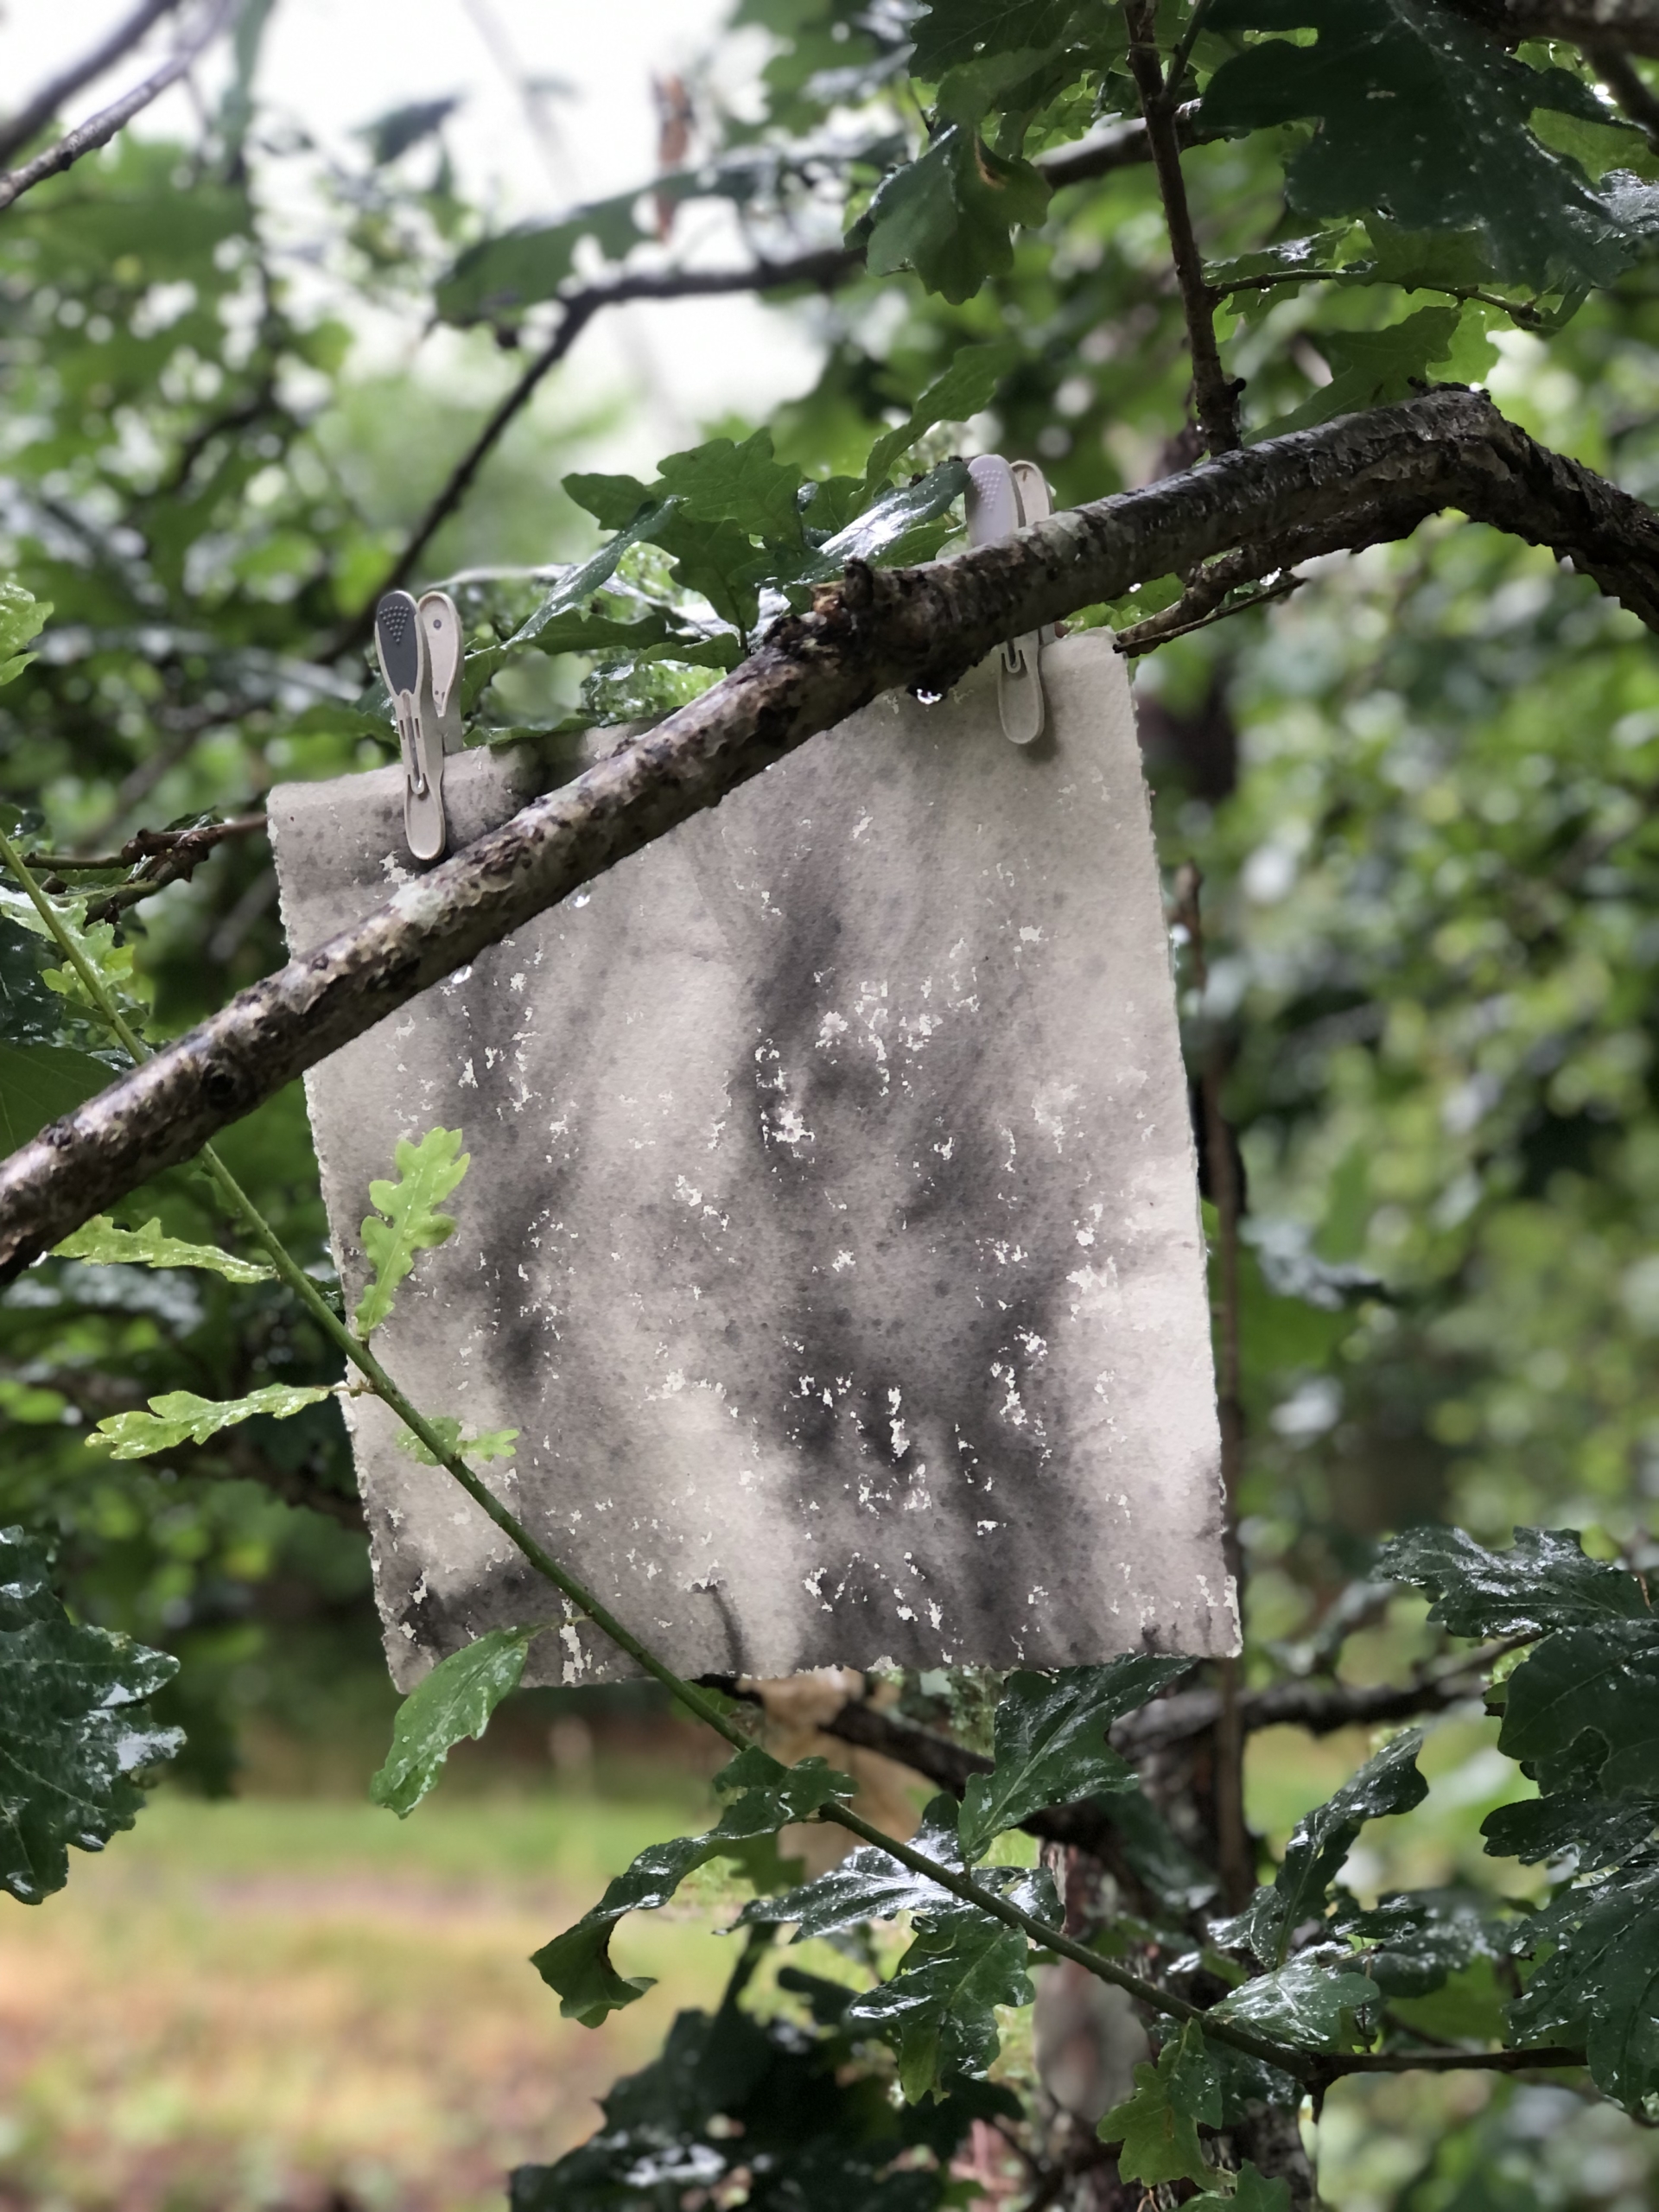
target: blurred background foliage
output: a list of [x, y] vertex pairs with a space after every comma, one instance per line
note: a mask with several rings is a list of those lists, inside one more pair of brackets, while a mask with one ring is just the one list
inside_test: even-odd
[[[1174, 642], [1136, 664], [1161, 857], [1202, 870], [1208, 990], [1181, 987], [1193, 1068], [1218, 1055], [1248, 1180], [1243, 1306], [1250, 1658], [1376, 1678], [1425, 1649], [1418, 1604], [1398, 1600], [1349, 1640], [1319, 1631], [1385, 1529], [1443, 1518], [1501, 1543], [1516, 1521], [1586, 1527], [1603, 1552], [1637, 1548], [1659, 1491], [1659, 672], [1648, 632], [1543, 553], [1448, 520], [1399, 546], [1316, 564], [1295, 597]], [[453, 341], [436, 368], [421, 350], [438, 283], [487, 226], [458, 195], [436, 108], [365, 130], [353, 166], [261, 119], [253, 73], [186, 144], [130, 135], [12, 207], [0, 225], [0, 567], [54, 608], [35, 664], [0, 696], [0, 787], [43, 850], [111, 851], [136, 831], [256, 810], [273, 781], [344, 774], [391, 756], [353, 629], [430, 499], [544, 332], [544, 307]], [[355, 1787], [380, 1755], [391, 1709], [346, 1446], [332, 1404], [133, 1465], [86, 1452], [92, 1423], [168, 1389], [228, 1398], [269, 1381], [333, 1381], [334, 1361], [280, 1293], [202, 1276], [49, 1261], [0, 1295], [0, 1518], [51, 1533], [73, 1608], [179, 1655], [183, 1669], [157, 1709], [189, 1732], [180, 1773], [199, 1791]], [[775, 308], [819, 348], [822, 374], [772, 420], [777, 453], [817, 477], [848, 471], [966, 345], [1012, 336], [1019, 351], [990, 410], [931, 433], [912, 464], [981, 448], [1039, 459], [1062, 505], [1101, 497], [1183, 465], [1187, 359], [1152, 174], [1133, 166], [1057, 193], [1047, 220], [962, 305], [890, 276], [785, 296]], [[1409, 2078], [1333, 2096], [1319, 2139], [1333, 2202], [1421, 2212], [1635, 2211], [1659, 2176], [1626, 2128], [1550, 2089]], [[729, 69], [690, 86], [702, 156], [807, 141], [813, 158], [754, 170], [731, 234], [773, 256], [833, 243], [912, 118], [893, 79], [909, 10], [846, 0], [741, 0], [760, 75], [734, 94]], [[1534, 433], [1650, 498], [1659, 484], [1659, 290], [1641, 264], [1545, 335], [1486, 317], [1461, 334], [1500, 405]], [[421, 556], [421, 580], [557, 566], [588, 552], [596, 533], [560, 486], [625, 416], [568, 402], [555, 373]], [[285, 957], [268, 846], [238, 836], [122, 922], [160, 1036], [182, 1029]], [[1250, 299], [1227, 346], [1256, 429], [1316, 397], [1330, 373], [1307, 333], [1377, 330], [1421, 302], [1388, 287], [1325, 287]], [[1446, 1723], [1417, 1843], [1377, 1846], [1373, 1881], [1493, 1878], [1477, 1838], [1494, 1779], [1489, 1730]], [[303, 1102], [291, 1090], [225, 1135], [226, 1160], [293, 1250], [330, 1268]], [[697, 1762], [643, 1692], [527, 1695], [497, 1758], [509, 1781], [545, 1772], [544, 1734], [575, 1719], [612, 1749], [618, 1787], [645, 1760]], [[1221, 263], [1286, 230], [1281, 167], [1259, 139], [1197, 148], [1186, 166], [1206, 258]], [[1273, 1737], [1253, 1749], [1255, 1816], [1276, 1836], [1352, 1764], [1357, 1746]], [[211, 1241], [208, 1194], [184, 1171], [132, 1196], [118, 1217]], [[474, 644], [506, 633], [525, 605], [522, 583], [498, 573], [474, 588]], [[500, 704], [503, 720], [573, 700], [586, 664], [573, 659]], [[18, 989], [19, 931], [0, 915], [0, 993]], [[1089, 114], [1051, 118], [1055, 144], [1087, 130]]]

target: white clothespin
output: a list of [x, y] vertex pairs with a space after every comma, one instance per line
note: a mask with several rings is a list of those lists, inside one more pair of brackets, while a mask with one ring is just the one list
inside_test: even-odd
[[[970, 462], [967, 507], [968, 533], [972, 546], [997, 543], [1052, 512], [1052, 499], [1045, 477], [1034, 463], [1020, 461], [1010, 463], [1000, 455], [982, 455]], [[1000, 650], [998, 664], [999, 708], [1005, 734], [1014, 743], [1027, 746], [1041, 735], [1045, 724], [1045, 705], [1040, 669], [1040, 645], [1053, 639], [1054, 631], [1048, 627], [1005, 643]]]
[[409, 850], [416, 861], [434, 861], [442, 856], [447, 839], [442, 791], [444, 753], [459, 747], [461, 734], [457, 690], [462, 642], [460, 619], [453, 601], [443, 592], [429, 592], [418, 601], [401, 589], [383, 595], [376, 609], [375, 639], [381, 672], [393, 705], [405, 774], [404, 827]]

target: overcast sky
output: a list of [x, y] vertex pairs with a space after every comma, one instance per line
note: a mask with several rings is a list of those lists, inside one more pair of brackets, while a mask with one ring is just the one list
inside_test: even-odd
[[[448, 127], [448, 140], [467, 190], [509, 220], [556, 211], [575, 198], [601, 197], [648, 178], [655, 165], [657, 125], [652, 75], [683, 67], [706, 48], [730, 0], [278, 0], [264, 47], [257, 91], [269, 108], [300, 118], [315, 137], [345, 146], [356, 127], [404, 103], [459, 92], [465, 103]], [[658, 391], [671, 389], [681, 421], [660, 425], [675, 433], [729, 407], [756, 415], [811, 380], [812, 353], [776, 316], [742, 299], [634, 309], [626, 331], [588, 333], [573, 369], [594, 389], [638, 382], [641, 365], [655, 360]], [[133, 0], [0, 0], [0, 106], [8, 107], [132, 11]], [[66, 120], [77, 123], [115, 97], [167, 49], [165, 26], [142, 50], [67, 104]], [[188, 93], [181, 87], [158, 99], [137, 128], [194, 134]], [[559, 85], [542, 109], [552, 129], [539, 143], [511, 72]], [[223, 56], [202, 67], [210, 88], [223, 70]]]

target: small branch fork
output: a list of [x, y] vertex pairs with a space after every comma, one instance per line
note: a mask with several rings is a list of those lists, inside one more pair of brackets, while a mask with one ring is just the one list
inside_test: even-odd
[[818, 587], [810, 612], [779, 621], [747, 662], [685, 708], [399, 891], [397, 899], [266, 978], [0, 1164], [0, 1280], [9, 1276], [143, 1180], [195, 1153], [215, 1131], [548, 907], [891, 688], [944, 693], [995, 645], [1171, 573], [1187, 575], [1230, 551], [1263, 574], [1296, 560], [1404, 537], [1446, 506], [1555, 551], [1659, 631], [1659, 516], [1590, 469], [1540, 447], [1479, 395], [1453, 386], [1227, 454], [1161, 482], [1055, 515], [1003, 542], [918, 569], [880, 570], [853, 562], [839, 583]]
[[1175, 56], [1166, 80], [1157, 41], [1155, 0], [1128, 0], [1129, 61], [1140, 100], [1150, 152], [1162, 199], [1192, 353], [1195, 413], [1206, 450], [1214, 456], [1237, 448], [1241, 443], [1236, 389], [1223, 370], [1214, 330], [1214, 314], [1221, 296], [1206, 282], [1181, 171], [1181, 140], [1175, 99], [1185, 67], [1185, 48]]
[[175, 881], [190, 880], [195, 869], [212, 850], [228, 840], [265, 834], [268, 823], [264, 814], [252, 814], [183, 830], [139, 830], [114, 855], [87, 856], [34, 853], [28, 856], [28, 865], [44, 873], [43, 890], [60, 894], [67, 888], [63, 878], [76, 873], [106, 872], [119, 867], [137, 868], [138, 874], [88, 908], [88, 922], [114, 921], [123, 911], [159, 893]]
[[[485, 461], [553, 369], [566, 358], [588, 324], [606, 308], [637, 302], [659, 302], [777, 292], [800, 286], [830, 291], [863, 271], [862, 248], [828, 248], [729, 271], [675, 270], [628, 274], [564, 295], [554, 330], [487, 418], [424, 512], [408, 540], [360, 608], [319, 650], [325, 659], [364, 643], [372, 633], [374, 606], [380, 595], [406, 585], [437, 531], [463, 503]], [[1144, 163], [1153, 157], [1146, 124], [1134, 120], [1039, 156], [1036, 165], [1054, 190]], [[1173, 110], [1169, 124], [1179, 146], [1205, 142], [1196, 122], [1196, 102]]]
[[[127, 93], [22, 166], [0, 175], [0, 213], [35, 186], [68, 169], [85, 155], [106, 144], [125, 124], [186, 73], [233, 15], [237, 0], [216, 0], [193, 35], [181, 42], [167, 61]], [[164, 10], [153, 10], [150, 22]]]

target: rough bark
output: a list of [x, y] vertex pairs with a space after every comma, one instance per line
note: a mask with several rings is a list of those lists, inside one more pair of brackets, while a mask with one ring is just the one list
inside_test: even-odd
[[9, 1276], [149, 1176], [190, 1156], [219, 1128], [247, 1114], [299, 1074], [588, 880], [892, 687], [941, 695], [995, 644], [1239, 548], [1295, 546], [1297, 558], [1402, 537], [1448, 505], [1567, 557], [1652, 627], [1659, 628], [1659, 517], [1581, 465], [1541, 448], [1478, 394], [1451, 388], [1229, 454], [1147, 487], [1056, 515], [1005, 542], [919, 569], [882, 571], [852, 563], [840, 583], [820, 588], [811, 613], [781, 621], [743, 666], [662, 724], [414, 882], [356, 927], [301, 955], [0, 1165], [0, 1280]]

